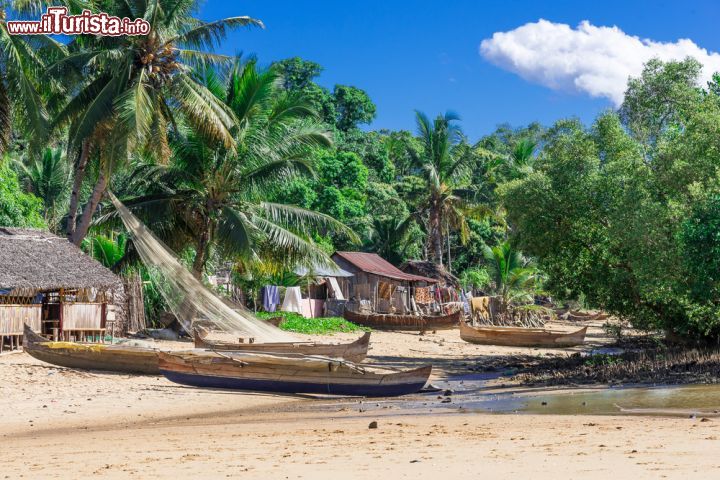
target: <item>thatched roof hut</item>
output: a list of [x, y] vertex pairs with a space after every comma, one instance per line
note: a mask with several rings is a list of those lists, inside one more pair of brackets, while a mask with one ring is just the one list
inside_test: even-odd
[[437, 280], [439, 285], [444, 286], [450, 286], [458, 288], [460, 286], [458, 278], [446, 270], [444, 267], [428, 261], [414, 260], [409, 260], [400, 265], [399, 269], [405, 273], [427, 277]]
[[37, 291], [56, 291], [61, 289], [78, 289], [91, 288], [107, 290], [122, 288], [122, 280], [108, 269], [84, 253], [66, 239], [38, 230], [0, 227], [0, 289], [6, 290], [25, 289]]
[[0, 351], [7, 338], [12, 348], [22, 334], [23, 324], [27, 324], [34, 330], [42, 334], [72, 338], [103, 338], [109, 321], [124, 322], [124, 285], [120, 278], [65, 239], [40, 230], [0, 227]]

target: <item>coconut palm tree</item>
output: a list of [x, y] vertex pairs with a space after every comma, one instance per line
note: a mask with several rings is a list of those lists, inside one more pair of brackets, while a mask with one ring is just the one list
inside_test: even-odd
[[44, 209], [44, 216], [49, 228], [54, 231], [58, 229], [60, 221], [67, 205], [72, 180], [71, 176], [72, 170], [64, 154], [64, 150], [60, 148], [44, 148], [40, 155], [36, 155], [30, 151], [26, 152], [25, 159], [15, 161], [26, 190], [42, 200]]
[[313, 111], [303, 97], [288, 93], [280, 88], [281, 78], [275, 70], [258, 71], [254, 60], [246, 63], [237, 62], [228, 74], [227, 81], [222, 82], [214, 70], [205, 72], [204, 82], [229, 108], [238, 121], [232, 132], [237, 146], [232, 150], [208, 142], [207, 138], [188, 130], [172, 145], [174, 154], [169, 165], [144, 165], [137, 168], [135, 177], [143, 182], [148, 194], [124, 199], [124, 203], [151, 223], [151, 227], [177, 251], [184, 245], [190, 245], [196, 250], [192, 268], [195, 277], [201, 277], [213, 246], [230, 258], [281, 262], [288, 264], [328, 262], [328, 256], [310, 240], [313, 233], [337, 232], [357, 241], [357, 236], [349, 229], [331, 217], [294, 206], [263, 201], [268, 192], [297, 174], [313, 174], [309, 159], [314, 148], [330, 145], [329, 134], [312, 119]]
[[415, 222], [414, 216], [409, 215], [404, 218], [381, 217], [375, 216], [372, 222], [372, 227], [368, 246], [369, 250], [379, 255], [392, 263], [400, 263], [407, 258], [408, 250], [412, 249], [418, 242], [417, 237], [423, 235]]
[[[235, 140], [231, 132], [235, 124], [234, 116], [227, 106], [208, 90], [193, 73], [194, 68], [228, 63], [233, 59], [211, 52], [233, 27], [262, 26], [261, 21], [246, 17], [233, 17], [211, 22], [202, 21], [192, 16], [197, 7], [196, 0], [155, 0], [147, 2], [109, 2], [102, 0], [88, 0], [89, 9], [132, 19], [143, 18], [150, 23], [150, 34], [143, 36], [102, 37], [85, 35], [75, 37], [67, 46], [67, 54], [48, 68], [47, 74], [61, 76], [71, 97], [53, 120], [55, 129], [67, 128], [69, 149], [77, 155], [74, 181], [67, 223], [67, 235], [72, 242], [79, 244], [87, 233], [93, 216], [114, 170], [127, 162], [130, 151], [143, 151], [160, 162], [167, 162], [170, 156], [168, 133], [185, 123], [209, 142], [229, 148], [234, 146]], [[95, 185], [78, 223], [77, 216], [80, 190], [90, 158], [97, 162]]]
[[472, 202], [472, 192], [468, 187], [467, 168], [473, 158], [473, 149], [466, 144], [461, 130], [457, 124], [459, 117], [451, 112], [438, 116], [433, 122], [422, 112], [416, 111], [417, 128], [424, 147], [420, 154], [411, 152], [417, 165], [422, 171], [427, 193], [421, 204], [420, 212], [427, 227], [427, 250], [431, 261], [443, 266], [443, 246], [451, 231], [458, 231], [461, 243], [465, 244], [469, 237], [469, 229], [466, 218], [479, 218], [488, 214], [488, 209]]
[[505, 241], [493, 247], [483, 245], [483, 255], [488, 264], [493, 291], [502, 299], [503, 310], [513, 304], [523, 304], [532, 303], [533, 297], [541, 282], [541, 275], [531, 262], [512, 246], [509, 241]]
[[22, 36], [9, 34], [6, 21], [9, 13], [12, 18], [31, 7], [32, 1], [3, 1], [0, 5], [0, 153], [5, 151], [14, 133], [19, 134], [28, 140], [30, 144], [37, 151], [48, 133], [49, 125], [48, 116], [40, 86], [51, 83], [43, 76], [44, 66], [43, 58], [53, 58], [63, 51], [61, 43], [43, 35]]
[[520, 178], [532, 173], [535, 159], [534, 155], [538, 145], [536, 142], [529, 138], [523, 138], [516, 143], [510, 153], [508, 160], [509, 171], [510, 178]]

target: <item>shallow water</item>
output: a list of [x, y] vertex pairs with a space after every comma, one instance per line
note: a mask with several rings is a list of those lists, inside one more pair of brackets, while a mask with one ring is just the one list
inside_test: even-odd
[[500, 412], [518, 412], [538, 414], [628, 414], [661, 415], [720, 415], [720, 385], [680, 385], [674, 386], [604, 388], [593, 390], [550, 392], [543, 394], [526, 394], [506, 396], [499, 396], [494, 402], [490, 402], [491, 411]]
[[396, 398], [380, 399], [348, 400], [329, 404], [321, 402], [323, 410], [331, 405], [341, 406], [343, 410], [356, 409], [360, 412], [385, 410], [413, 414], [422, 414], [460, 412], [496, 413], [501, 414], [515, 413], [569, 415], [645, 415], [668, 416], [720, 416], [720, 385], [637, 386], [572, 389], [528, 388], [518, 388], [489, 392], [487, 382], [501, 375], [496, 373], [481, 373], [461, 376], [433, 382], [436, 391]]

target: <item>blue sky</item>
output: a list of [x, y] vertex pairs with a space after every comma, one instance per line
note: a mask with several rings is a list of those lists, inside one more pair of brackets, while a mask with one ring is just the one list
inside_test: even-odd
[[[518, 126], [537, 120], [547, 125], [562, 117], [577, 116], [587, 123], [613, 103], [607, 97], [593, 98], [585, 92], [564, 88], [553, 88], [521, 78], [513, 69], [507, 51], [500, 52], [505, 68], [479, 55], [479, 44], [497, 32], [505, 32], [542, 19], [576, 28], [584, 19], [597, 27], [618, 27], [624, 34], [660, 42], [674, 42], [682, 38], [690, 39], [698, 46], [713, 52], [720, 51], [720, 38], [717, 34], [717, 23], [720, 18], [720, 2], [714, 1], [585, 1], [427, 1], [367, 0], [362, 2], [261, 0], [231, 2], [208, 0], [201, 11], [201, 18], [208, 20], [237, 15], [249, 15], [263, 20], [266, 30], [242, 30], [232, 33], [223, 48], [224, 53], [254, 53], [262, 64], [296, 55], [320, 63], [325, 68], [318, 82], [330, 88], [336, 83], [354, 85], [367, 91], [377, 106], [378, 114], [370, 129], [414, 129], [413, 110], [419, 109], [431, 115], [450, 110], [460, 113], [464, 130], [472, 140], [490, 132], [503, 121]], [[603, 59], [588, 68], [603, 78]], [[530, 76], [534, 75], [533, 66], [517, 66]], [[603, 43], [604, 32], [597, 32], [596, 39]], [[615, 48], [622, 52], [624, 47], [621, 40]], [[561, 66], [565, 60], [554, 56]], [[576, 57], [584, 57], [581, 49]]]

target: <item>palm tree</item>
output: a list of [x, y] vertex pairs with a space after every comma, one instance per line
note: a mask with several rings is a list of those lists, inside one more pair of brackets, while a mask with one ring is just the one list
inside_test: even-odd
[[[131, 19], [144, 18], [150, 23], [150, 33], [145, 36], [124, 36], [112, 37], [78, 36], [66, 46], [67, 54], [48, 68], [48, 75], [61, 75], [71, 96], [54, 120], [54, 128], [67, 128], [69, 149], [78, 155], [68, 217], [67, 234], [72, 243], [79, 244], [85, 236], [113, 171], [128, 160], [130, 151], [143, 151], [162, 163], [170, 158], [168, 132], [185, 123], [209, 142], [231, 148], [236, 144], [231, 131], [235, 123], [234, 114], [193, 75], [193, 68], [228, 63], [233, 59], [210, 52], [232, 27], [262, 26], [260, 21], [247, 17], [233, 17], [211, 22], [205, 22], [191, 16], [198, 6], [195, 0], [155, 0], [147, 2], [109, 2], [102, 0], [88, 0], [88, 9]], [[90, 158], [97, 161], [97, 180], [78, 224], [77, 217], [80, 190]]]
[[417, 243], [417, 234], [423, 235], [415, 222], [414, 216], [408, 215], [407, 217], [398, 219], [390, 217], [378, 216], [373, 217], [371, 233], [369, 240], [369, 250], [379, 255], [392, 263], [400, 263], [407, 258], [409, 250], [413, 248]]
[[467, 167], [472, 159], [472, 148], [465, 144], [462, 132], [457, 124], [459, 117], [449, 112], [432, 121], [422, 112], [416, 111], [417, 128], [424, 147], [420, 155], [413, 153], [415, 163], [421, 168], [427, 191], [426, 197], [422, 200], [420, 212], [427, 227], [427, 250], [431, 261], [443, 266], [443, 246], [451, 231], [458, 231], [461, 243], [465, 244], [469, 237], [468, 217], [477, 218], [488, 214], [487, 208], [471, 203], [472, 192], [468, 188]]
[[52, 58], [62, 51], [62, 45], [49, 37], [42, 35], [23, 36], [10, 34], [7, 28], [8, 11], [13, 17], [28, 9], [31, 2], [3, 1], [0, 10], [0, 153], [5, 152], [14, 133], [21, 133], [23, 137], [29, 140], [29, 144], [37, 151], [48, 133], [49, 125], [48, 115], [39, 86], [50, 83], [43, 76], [43, 57]]
[[47, 147], [37, 156], [28, 151], [24, 161], [16, 161], [17, 167], [20, 171], [22, 180], [26, 190], [42, 200], [45, 220], [51, 230], [56, 231], [58, 227], [68, 201], [68, 196], [72, 180], [71, 176], [72, 170], [61, 148], [51, 148]]
[[535, 157], [534, 155], [538, 145], [536, 142], [529, 138], [523, 138], [517, 142], [510, 153], [508, 160], [510, 173], [510, 178], [518, 178], [525, 177], [533, 171]]
[[127, 236], [123, 234], [112, 234], [109, 236], [99, 234], [87, 236], [82, 243], [82, 248], [103, 265], [108, 268], [114, 268], [124, 257], [126, 252], [127, 242]]
[[513, 247], [509, 241], [505, 241], [493, 247], [483, 245], [483, 255], [488, 263], [490, 276], [494, 292], [501, 297], [502, 305], [502, 310], [506, 310], [508, 306], [531, 303], [541, 281], [541, 277], [538, 271], [529, 260]]
[[294, 206], [263, 201], [268, 192], [298, 174], [313, 174], [308, 160], [315, 148], [329, 145], [329, 134], [308, 117], [313, 113], [304, 98], [280, 89], [281, 79], [275, 70], [259, 71], [254, 61], [246, 63], [237, 62], [223, 84], [214, 71], [206, 72], [205, 84], [227, 105], [239, 122], [233, 130], [237, 148], [230, 150], [208, 143], [206, 138], [188, 131], [173, 145], [174, 155], [169, 165], [144, 165], [137, 170], [136, 177], [142, 179], [150, 189], [147, 195], [124, 200], [126, 205], [152, 222], [163, 238], [171, 239], [171, 245], [178, 251], [182, 245], [192, 245], [196, 253], [192, 267], [195, 277], [201, 277], [213, 245], [229, 257], [249, 261], [260, 259], [266, 262], [278, 261], [287, 264], [329, 262], [327, 255], [311, 241], [311, 235], [317, 231], [342, 233], [355, 241], [358, 237], [349, 229], [331, 217]]

